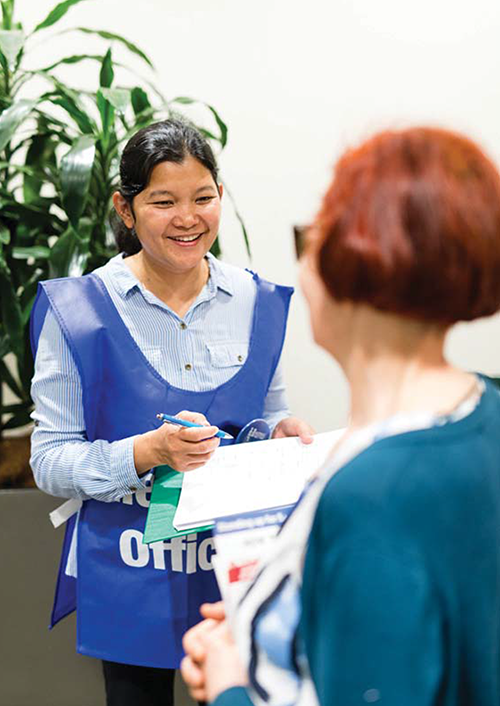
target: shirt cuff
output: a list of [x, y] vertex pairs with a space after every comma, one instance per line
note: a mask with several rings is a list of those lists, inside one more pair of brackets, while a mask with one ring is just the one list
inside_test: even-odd
[[239, 686], [230, 688], [221, 693], [211, 704], [211, 706], [253, 706], [253, 702], [251, 700], [245, 687]]
[[117, 491], [123, 495], [127, 495], [139, 489], [147, 487], [143, 481], [137, 474], [134, 462], [134, 443], [135, 435], [118, 441], [112, 442], [110, 452], [110, 466], [111, 474], [115, 481]]

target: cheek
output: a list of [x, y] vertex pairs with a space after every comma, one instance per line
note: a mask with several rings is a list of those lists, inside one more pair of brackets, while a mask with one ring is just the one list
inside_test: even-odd
[[205, 219], [212, 229], [218, 229], [219, 224], [221, 215], [221, 205], [219, 199], [209, 204], [200, 215]]
[[308, 306], [313, 336], [316, 343], [321, 343], [324, 320], [325, 297], [324, 288], [318, 275], [313, 271], [311, 267], [304, 263], [301, 266], [299, 276], [300, 287], [306, 300]]
[[167, 210], [145, 208], [136, 213], [136, 229], [138, 233], [154, 233], [160, 230], [161, 231], [165, 225], [171, 220], [171, 214], [169, 214]]

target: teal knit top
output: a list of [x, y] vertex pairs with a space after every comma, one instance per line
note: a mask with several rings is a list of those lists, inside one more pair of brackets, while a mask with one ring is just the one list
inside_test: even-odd
[[[427, 429], [403, 433], [377, 441], [338, 471], [326, 485], [316, 512], [304, 566], [300, 634], [320, 704], [324, 706], [361, 706], [372, 703], [384, 706], [498, 706], [500, 702], [500, 394], [489, 381], [475, 411], [459, 421]], [[238, 706], [251, 703], [244, 688], [234, 688], [222, 693], [215, 701], [216, 706]]]

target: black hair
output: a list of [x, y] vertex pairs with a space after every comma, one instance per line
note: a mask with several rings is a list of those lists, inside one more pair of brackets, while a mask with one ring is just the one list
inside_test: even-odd
[[[148, 126], [139, 130], [128, 142], [123, 151], [120, 163], [120, 184], [118, 191], [131, 207], [134, 198], [147, 187], [154, 167], [163, 162], [182, 163], [189, 155], [198, 160], [211, 174], [217, 186], [218, 169], [216, 159], [208, 142], [196, 128], [187, 122], [177, 119], [168, 119]], [[139, 252], [142, 247], [134, 229], [129, 229], [115, 211], [110, 218], [118, 250], [128, 256]]]

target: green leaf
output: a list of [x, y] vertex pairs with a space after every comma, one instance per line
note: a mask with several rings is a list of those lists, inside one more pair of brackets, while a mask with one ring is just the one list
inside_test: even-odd
[[202, 127], [197, 127], [198, 131], [205, 137], [209, 139], [213, 139], [214, 140], [219, 141], [219, 138], [214, 135], [213, 133], [206, 129]]
[[102, 94], [118, 113], [124, 114], [130, 103], [131, 97], [129, 89], [120, 89], [102, 88], [101, 90]]
[[114, 77], [113, 65], [111, 48], [109, 48], [102, 60], [102, 65], [100, 73], [100, 86], [103, 88], [108, 88], [112, 85]]
[[[61, 95], [53, 94], [50, 97], [51, 103], [58, 105], [64, 109], [74, 120], [77, 125], [84, 134], [92, 134], [94, 131], [94, 126], [87, 115], [68, 94]], [[49, 95], [44, 96], [49, 98]]]
[[33, 110], [38, 102], [34, 100], [21, 99], [2, 112], [0, 116], [0, 152], [4, 149], [11, 139], [18, 127]]
[[22, 309], [22, 318], [23, 324], [25, 327], [28, 323], [31, 315], [32, 308], [36, 298], [36, 293], [32, 295], [32, 296], [29, 300], [27, 305]]
[[2, 322], [6, 332], [9, 336], [11, 349], [18, 358], [21, 358], [23, 354], [23, 331], [22, 314], [20, 304], [12, 283], [9, 272], [2, 268], [0, 275], [0, 283], [1, 305]]
[[192, 98], [184, 96], [180, 96], [172, 100], [171, 103], [175, 103], [183, 105], [189, 105], [198, 103], [202, 103], [212, 114], [220, 131], [220, 135], [218, 139], [223, 149], [227, 143], [228, 130], [227, 126], [213, 106], [207, 103], [200, 102]]
[[23, 194], [25, 203], [34, 202], [40, 202], [41, 198], [40, 194], [43, 184], [52, 181], [50, 169], [56, 167], [55, 151], [57, 146], [57, 143], [50, 132], [43, 132], [45, 127], [43, 118], [39, 117], [37, 133], [33, 135], [32, 139], [27, 151], [25, 160], [26, 165], [23, 169], [24, 174], [23, 181]]
[[227, 126], [221, 118], [213, 106], [209, 105], [210, 104], [205, 104], [207, 108], [211, 111], [215, 119], [220, 131], [220, 135], [219, 139], [223, 149], [227, 143], [228, 130]]
[[6, 58], [8, 65], [11, 69], [15, 66], [17, 58], [24, 44], [24, 32], [17, 30], [0, 30], [0, 50]]
[[104, 143], [107, 144], [112, 125], [114, 124], [115, 113], [112, 105], [106, 98], [103, 93], [104, 88], [97, 91], [97, 105], [101, 118], [103, 138], [104, 138]]
[[[1, 382], [5, 383], [17, 398], [22, 399], [26, 398], [19, 384], [15, 379], [6, 365], [3, 360], [0, 360], [0, 378]], [[9, 346], [9, 352], [11, 349]]]
[[79, 54], [77, 55], [72, 55], [61, 59], [46, 67], [38, 70], [41, 72], [50, 72], [55, 68], [59, 66], [64, 64], [69, 65], [75, 64], [85, 60], [90, 60], [97, 61], [102, 64], [102, 55], [97, 55]]
[[32, 421], [29, 409], [33, 406], [30, 404], [29, 408], [12, 416], [6, 423], [2, 425], [2, 430], [12, 429], [24, 426], [30, 424]]
[[50, 278], [67, 276], [71, 260], [77, 248], [77, 237], [75, 231], [70, 226], [58, 239], [51, 250], [50, 263]]
[[16, 404], [1, 406], [0, 410], [0, 414], [2, 415], [7, 414], [14, 414], [26, 409], [26, 404], [20, 403]]
[[0, 359], [3, 359], [9, 352], [9, 341], [8, 336], [2, 336], [0, 339]]
[[89, 136], [82, 136], [76, 140], [69, 152], [65, 155], [61, 161], [60, 171], [63, 206], [74, 229], [78, 230], [78, 223], [84, 209], [89, 187], [95, 153], [95, 140]]
[[10, 240], [10, 232], [8, 228], [3, 224], [0, 224], [0, 243], [4, 245], [5, 245], [9, 244]]
[[49, 258], [50, 254], [50, 248], [45, 246], [37, 245], [32, 246], [24, 247], [14, 247], [12, 250], [12, 257], [15, 259], [27, 259], [31, 258], [40, 259], [45, 259]]
[[251, 251], [249, 238], [243, 218], [239, 212], [236, 205], [234, 198], [232, 194], [225, 183], [223, 181], [224, 192], [230, 200], [234, 210], [234, 212], [241, 226], [247, 253], [251, 261], [252, 256]]
[[70, 227], [59, 237], [51, 252], [50, 263], [50, 277], [56, 277], [75, 276], [83, 274], [86, 264], [90, 254], [90, 242], [91, 224], [88, 219], [82, 218], [80, 222], [80, 230], [78, 234]]
[[37, 231], [44, 230], [48, 233], [60, 232], [63, 221], [55, 214], [48, 211], [46, 205], [42, 206], [37, 204], [29, 203], [21, 203], [14, 201], [0, 201], [2, 218], [8, 218], [18, 222], [18, 229], [21, 224]]
[[220, 258], [221, 254], [221, 250], [219, 238], [217, 237], [210, 249], [211, 254], [215, 256], [213, 257]]
[[59, 21], [67, 12], [73, 5], [77, 4], [83, 0], [66, 0], [58, 4], [48, 15], [41, 23], [37, 25], [33, 31], [33, 34], [38, 31], [53, 25]]
[[131, 92], [131, 101], [134, 112], [136, 116], [146, 110], [152, 108], [147, 94], [141, 87], [134, 87]]
[[132, 53], [138, 56], [150, 66], [150, 68], [155, 69], [151, 61], [143, 51], [141, 50], [133, 43], [121, 36], [107, 31], [97, 30], [81, 27], [77, 27], [70, 29], [64, 31], [67, 32], [72, 32], [76, 31], [88, 34], [100, 36], [102, 38], [112, 41], [116, 41], [124, 45]]
[[181, 97], [177, 97], [170, 102], [175, 103], [177, 103], [186, 105], [187, 104], [193, 104], [199, 102], [189, 97], [179, 96]]
[[14, 0], [2, 0], [1, 4], [3, 24], [3, 28], [7, 30], [12, 29], [12, 23], [14, 7]]
[[[83, 122], [78, 124], [82, 130], [86, 129], [88, 130], [87, 126], [91, 126], [95, 127], [94, 121], [88, 116], [86, 107], [81, 98], [84, 92], [75, 90], [61, 81], [55, 76], [49, 73], [36, 71], [32, 74], [41, 76], [46, 80], [52, 83], [54, 87], [53, 91], [46, 93], [41, 96], [40, 101], [45, 100], [49, 100], [53, 103], [59, 97], [64, 97], [76, 108], [76, 112], [82, 116], [79, 120]], [[45, 117], [50, 118], [47, 114]]]

